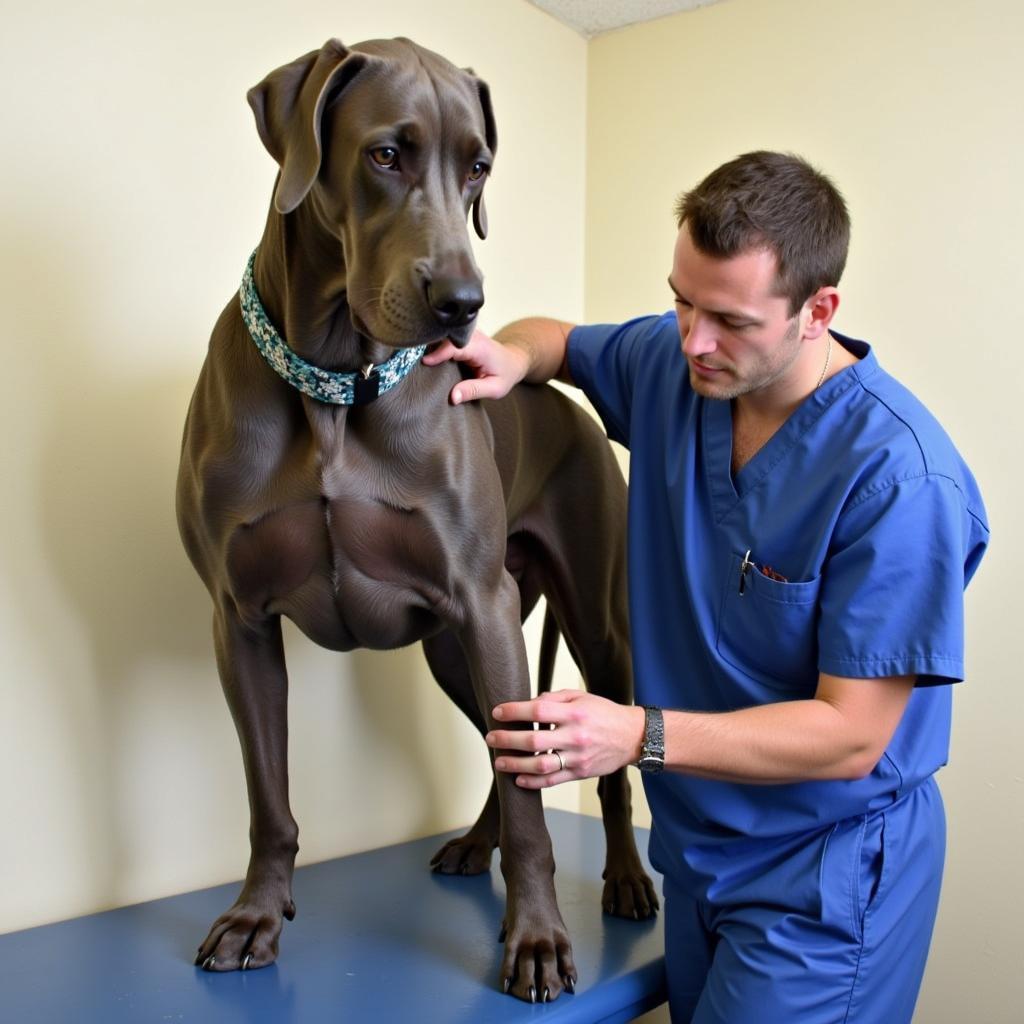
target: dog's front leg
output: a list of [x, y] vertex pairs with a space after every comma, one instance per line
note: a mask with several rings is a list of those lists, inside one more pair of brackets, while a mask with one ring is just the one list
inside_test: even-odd
[[243, 888], [235, 904], [216, 920], [199, 949], [196, 962], [208, 970], [222, 971], [265, 967], [276, 959], [283, 918], [293, 919], [295, 912], [291, 888], [298, 833], [288, 802], [287, 747], [287, 679], [279, 616], [267, 619], [257, 625], [243, 624], [232, 610], [220, 609], [214, 615], [215, 646], [221, 683], [240, 739], [249, 796], [251, 856]]
[[[507, 892], [506, 914], [502, 931], [506, 946], [499, 979], [504, 990], [526, 1001], [541, 1002], [556, 999], [564, 988], [573, 992], [577, 978], [569, 938], [555, 899], [554, 863], [550, 839], [544, 821], [540, 793], [516, 786], [512, 775], [498, 772], [497, 785], [501, 814], [499, 850]], [[477, 699], [489, 730], [498, 725], [491, 715], [498, 703], [531, 698], [527, 658], [520, 621], [519, 587], [504, 569], [494, 591], [476, 595], [459, 636], [467, 658]]]

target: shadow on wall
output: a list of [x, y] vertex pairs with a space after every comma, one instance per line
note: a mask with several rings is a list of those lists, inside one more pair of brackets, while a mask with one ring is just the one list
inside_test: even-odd
[[[66, 755], [40, 790], [30, 777], [21, 784], [38, 795], [38, 818], [62, 816], [93, 901], [110, 906], [121, 901], [125, 874], [145, 875], [147, 865], [132, 863], [138, 834], [148, 826], [137, 817], [140, 758], [164, 758], [163, 779], [199, 759], [214, 765], [206, 792], [191, 793], [181, 830], [234, 829], [221, 808], [236, 805], [243, 772], [237, 740], [229, 752], [209, 751], [203, 741], [231, 720], [219, 691], [213, 654], [210, 599], [183, 552], [174, 518], [174, 490], [181, 433], [189, 397], [200, 367], [184, 378], [179, 359], [166, 374], [152, 375], [153, 359], [133, 359], [133, 345], [169, 354], [195, 331], [186, 314], [161, 301], [160, 266], [154, 266], [150, 321], [117, 323], [117, 263], [89, 260], [87, 240], [57, 229], [58, 212], [52, 209], [44, 221], [34, 217], [31, 231], [7, 233], [0, 252], [5, 264], [16, 264], [22, 291], [13, 307], [11, 377], [33, 394], [15, 406], [24, 416], [24, 478], [9, 505], [11, 528], [1, 531], [3, 555], [21, 618], [8, 624], [42, 669], [38, 685], [48, 691], [47, 728]], [[450, 806], [443, 771], [426, 770], [433, 747], [445, 752], [452, 744], [450, 718], [433, 719], [428, 732], [419, 715], [395, 713], [407, 703], [394, 684], [435, 687], [418, 649], [398, 653], [333, 655], [331, 681], [352, 693], [339, 699], [345, 712], [357, 708], [361, 733], [417, 791], [403, 796], [401, 805], [415, 805], [417, 819], [406, 822], [405, 835], [431, 830]], [[149, 793], [143, 804], [155, 818], [172, 812]], [[332, 765], [345, 764], [346, 750], [331, 749]], [[202, 835], [195, 835], [197, 868], [201, 873]], [[300, 674], [292, 672], [292, 695], [304, 684]], [[224, 718], [211, 723], [211, 699]], [[310, 762], [322, 755], [305, 748], [301, 756]], [[347, 769], [357, 776], [367, 765], [350, 764]]]

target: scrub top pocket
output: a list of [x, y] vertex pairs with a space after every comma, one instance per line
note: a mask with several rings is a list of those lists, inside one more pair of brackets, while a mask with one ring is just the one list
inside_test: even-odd
[[[716, 645], [719, 656], [757, 685], [777, 692], [779, 699], [798, 699], [812, 697], [818, 682], [817, 653], [818, 594], [821, 586], [821, 576], [806, 582], [784, 582], [767, 577], [754, 565], [748, 568], [741, 594], [740, 579], [744, 555], [732, 555], [720, 611]], [[757, 703], [767, 696], [757, 687], [752, 687], [748, 697]]]

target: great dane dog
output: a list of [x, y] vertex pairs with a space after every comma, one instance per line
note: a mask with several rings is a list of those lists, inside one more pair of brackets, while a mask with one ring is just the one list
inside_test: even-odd
[[[295, 916], [291, 887], [298, 831], [289, 806], [287, 779], [287, 682], [280, 618], [287, 615], [311, 640], [332, 650], [392, 649], [420, 640], [436, 680], [482, 732], [493, 726], [490, 710], [502, 701], [527, 699], [531, 691], [521, 621], [542, 594], [590, 688], [622, 703], [631, 700], [632, 681], [624, 584], [625, 484], [605, 438], [592, 419], [552, 387], [521, 386], [503, 401], [452, 406], [446, 399], [460, 372], [453, 363], [428, 368], [419, 361], [424, 347], [448, 338], [465, 345], [484, 295], [466, 229], [470, 208], [479, 235], [487, 232], [482, 192], [495, 153], [496, 132], [486, 83], [403, 38], [344, 47], [337, 39], [272, 72], [247, 94], [261, 139], [280, 168], [266, 226], [238, 298], [230, 300], [214, 329], [185, 425], [176, 509], [185, 549], [213, 598], [216, 662], [241, 744], [251, 810], [251, 855], [242, 892], [201, 943], [196, 963], [215, 971], [264, 967], [276, 959], [283, 919]], [[577, 982], [570, 943], [556, 903], [553, 859], [539, 792], [522, 790], [502, 774], [473, 828], [436, 854], [434, 869], [451, 874], [487, 871], [496, 844], [507, 889], [501, 985], [523, 1000], [553, 999]], [[657, 909], [657, 898], [635, 850], [626, 773], [618, 772], [599, 784], [607, 838], [604, 907], [618, 916], [648, 917]]]

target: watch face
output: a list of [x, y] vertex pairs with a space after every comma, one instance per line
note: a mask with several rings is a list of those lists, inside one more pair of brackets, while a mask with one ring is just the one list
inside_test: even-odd
[[664, 762], [662, 758], [651, 755], [643, 755], [638, 762], [638, 767], [641, 771], [650, 772], [659, 772], [663, 770], [664, 766]]

